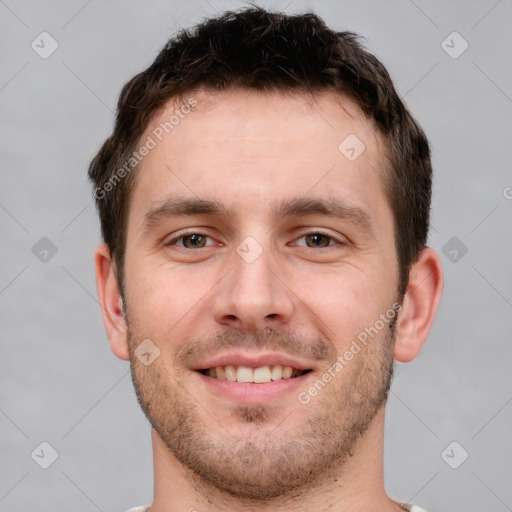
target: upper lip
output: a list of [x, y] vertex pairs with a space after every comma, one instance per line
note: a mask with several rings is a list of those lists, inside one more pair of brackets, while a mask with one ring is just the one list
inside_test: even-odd
[[258, 353], [251, 353], [246, 350], [242, 352], [237, 351], [219, 354], [211, 358], [201, 361], [192, 368], [194, 370], [203, 370], [220, 366], [232, 365], [235, 366], [244, 366], [256, 368], [266, 366], [277, 366], [275, 365], [288, 366], [300, 370], [313, 370], [313, 364], [305, 360], [295, 358], [286, 354], [272, 352]]

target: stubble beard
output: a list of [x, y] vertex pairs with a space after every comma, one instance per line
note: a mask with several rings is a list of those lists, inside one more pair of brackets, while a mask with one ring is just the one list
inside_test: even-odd
[[[196, 401], [192, 389], [188, 389], [183, 370], [166, 367], [162, 357], [149, 366], [143, 366], [134, 355], [134, 349], [141, 337], [128, 326], [132, 379], [139, 403], [151, 424], [167, 447], [171, 456], [184, 466], [184, 470], [200, 485], [246, 503], [253, 504], [274, 499], [298, 497], [330, 476], [343, 474], [343, 468], [354, 453], [357, 441], [363, 436], [379, 409], [385, 405], [393, 374], [393, 348], [395, 337], [396, 318], [357, 355], [307, 406], [297, 402], [296, 409], [286, 417], [281, 414], [278, 408], [265, 405], [239, 405], [232, 410], [224, 425], [218, 424], [208, 412], [209, 403], [201, 404]], [[231, 427], [234, 421], [237, 426], [235, 432]]]

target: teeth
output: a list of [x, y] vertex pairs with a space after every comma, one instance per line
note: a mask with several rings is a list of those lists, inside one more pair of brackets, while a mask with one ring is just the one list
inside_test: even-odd
[[291, 378], [292, 374], [293, 374], [293, 370], [291, 367], [287, 366], [283, 368], [283, 372], [282, 376], [284, 379]]
[[253, 373], [252, 368], [244, 366], [238, 366], [238, 368], [236, 374], [236, 380], [239, 382], [243, 382], [247, 383], [253, 381]]
[[215, 369], [217, 379], [218, 378], [224, 380], [226, 380], [226, 377], [224, 367], [221, 366], [217, 366]]
[[272, 367], [268, 366], [253, 368], [241, 365], [239, 366], [227, 365], [225, 366], [219, 366], [206, 370], [206, 375], [223, 380], [227, 380], [232, 382], [251, 383], [262, 383], [284, 379], [288, 379], [295, 375], [300, 375], [304, 372], [300, 370], [295, 370], [291, 367], [278, 365]]
[[253, 380], [255, 383], [259, 383], [270, 382], [271, 380], [271, 374], [269, 366], [263, 366], [265, 367], [255, 368], [253, 374]]
[[282, 366], [278, 365], [276, 366], [274, 366], [271, 373], [271, 378], [273, 381], [282, 379], [283, 374], [283, 370]]
[[236, 370], [233, 365], [229, 365], [225, 366], [225, 374], [226, 380], [231, 381], [236, 381]]

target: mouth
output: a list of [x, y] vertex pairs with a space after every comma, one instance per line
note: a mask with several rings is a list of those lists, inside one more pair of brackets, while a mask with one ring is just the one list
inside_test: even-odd
[[298, 369], [290, 366], [276, 365], [271, 366], [267, 365], [258, 367], [252, 367], [241, 365], [229, 365], [217, 366], [204, 369], [195, 370], [207, 377], [215, 379], [241, 383], [262, 384], [289, 379], [293, 379], [306, 374], [312, 371], [311, 369]]

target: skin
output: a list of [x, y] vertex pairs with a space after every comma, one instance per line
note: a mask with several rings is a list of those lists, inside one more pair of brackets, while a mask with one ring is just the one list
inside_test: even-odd
[[[349, 348], [360, 333], [371, 326], [397, 301], [398, 268], [392, 214], [381, 184], [385, 163], [383, 143], [375, 127], [350, 99], [327, 92], [312, 98], [303, 94], [262, 93], [235, 90], [215, 94], [197, 91], [198, 106], [143, 159], [131, 200], [128, 218], [125, 275], [125, 312], [108, 248], [102, 243], [95, 252], [97, 285], [106, 331], [114, 354], [131, 362], [133, 381], [141, 404], [152, 424], [155, 484], [152, 512], [196, 511], [394, 511], [402, 509], [385, 492], [383, 480], [384, 405], [394, 360], [406, 362], [416, 358], [430, 330], [442, 292], [443, 278], [439, 256], [430, 248], [425, 248], [411, 269], [409, 284], [396, 323], [385, 326], [307, 405], [299, 402], [296, 393], [308, 390]], [[214, 354], [237, 349], [255, 353], [273, 351], [298, 357], [313, 369], [293, 392], [251, 403], [214, 392], [192, 368]], [[312, 214], [281, 217], [274, 215], [274, 204], [299, 198], [320, 199], [335, 197], [366, 212], [372, 230], [366, 230], [352, 218]], [[210, 214], [167, 216], [144, 230], [144, 216], [170, 196], [216, 200], [229, 210], [228, 217]], [[351, 162], [337, 148], [350, 133], [365, 143], [365, 152]], [[161, 351], [159, 357], [147, 367], [134, 355], [135, 348], [147, 338]], [[250, 235], [263, 251], [250, 264], [242, 258], [236, 248]], [[171, 100], [151, 121], [143, 140], [177, 108]], [[203, 247], [185, 248], [184, 230], [210, 237], [199, 239]], [[306, 237], [319, 232], [331, 237]]]

